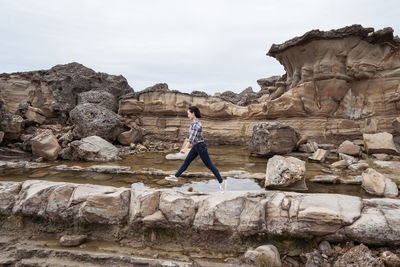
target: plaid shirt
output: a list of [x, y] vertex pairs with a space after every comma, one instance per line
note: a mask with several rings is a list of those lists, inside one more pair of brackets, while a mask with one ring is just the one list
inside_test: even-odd
[[200, 121], [196, 118], [196, 119], [192, 121], [189, 130], [189, 142], [193, 145], [198, 144], [196, 143], [204, 142], [204, 140], [202, 134], [202, 125]]

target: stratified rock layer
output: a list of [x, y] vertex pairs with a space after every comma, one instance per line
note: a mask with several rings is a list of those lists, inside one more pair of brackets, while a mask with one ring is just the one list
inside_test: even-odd
[[333, 194], [303, 194], [290, 192], [270, 191], [247, 192], [243, 191], [232, 191], [203, 194], [176, 191], [168, 189], [154, 190], [137, 190], [133, 185], [132, 189], [83, 184], [62, 183], [32, 180], [21, 182], [0, 182], [0, 213], [6, 215], [15, 214], [38, 217], [53, 221], [61, 218], [64, 222], [70, 221], [88, 223], [92, 225], [127, 225], [136, 231], [142, 227], [189, 230], [207, 232], [235, 233], [246, 236], [261, 233], [275, 235], [289, 235], [295, 237], [313, 237], [324, 236], [326, 240], [345, 241], [351, 240], [371, 244], [396, 246], [400, 244], [400, 199], [372, 199], [364, 200], [357, 197]]

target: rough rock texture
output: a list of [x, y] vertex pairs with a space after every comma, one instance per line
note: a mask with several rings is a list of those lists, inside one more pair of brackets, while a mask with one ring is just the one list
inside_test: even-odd
[[325, 240], [342, 241], [351, 240], [368, 244], [398, 246], [400, 242], [400, 199], [369, 199], [363, 200], [357, 197], [333, 194], [303, 194], [290, 192], [270, 191], [249, 192], [243, 191], [232, 191], [200, 194], [170, 190], [139, 190], [133, 185], [131, 189], [97, 185], [62, 183], [32, 180], [21, 182], [0, 183], [0, 200], [1, 214], [17, 214], [23, 216], [33, 216], [53, 221], [61, 218], [64, 222], [79, 221], [91, 224], [112, 225], [128, 225], [137, 231], [141, 227], [159, 227], [169, 229], [191, 229], [195, 231], [235, 233], [242, 235], [250, 235], [258, 233], [299, 237], [313, 237], [324, 236]]
[[77, 140], [70, 143], [70, 146], [64, 149], [60, 152], [60, 156], [64, 159], [74, 160], [97, 161], [110, 161], [119, 159], [118, 154], [118, 149], [110, 143], [100, 137], [96, 136], [90, 136], [79, 140]]
[[65, 235], [61, 237], [59, 241], [60, 245], [64, 247], [73, 247], [81, 245], [82, 243], [86, 241], [87, 237], [86, 235]]
[[384, 132], [383, 133], [369, 134], [365, 134], [363, 135], [364, 141], [364, 145], [367, 152], [367, 153], [372, 154], [378, 153], [395, 154], [399, 154], [399, 153], [394, 142], [392, 134]]
[[247, 250], [244, 256], [243, 257], [243, 263], [258, 266], [266, 266], [281, 267], [282, 265], [278, 249], [275, 246], [271, 245], [262, 245], [264, 246], [260, 246], [253, 250], [251, 249]]
[[43, 132], [30, 140], [31, 145], [33, 154], [44, 158], [50, 160], [56, 160], [58, 157], [58, 153], [60, 152], [61, 148], [56, 137], [51, 133], [47, 132]]
[[129, 131], [121, 132], [123, 133], [119, 134], [118, 139], [119, 142], [124, 145], [129, 145], [132, 143], [136, 144], [137, 143], [141, 142], [143, 140], [144, 130], [140, 127], [135, 124], [134, 124]]
[[341, 153], [353, 156], [359, 156], [361, 153], [361, 147], [348, 140], [347, 140], [340, 144], [340, 145], [337, 150], [337, 153]]
[[13, 113], [17, 111], [19, 103], [24, 100], [28, 100], [35, 107], [42, 109], [46, 117], [54, 117], [62, 113], [66, 114], [77, 105], [79, 93], [90, 91], [97, 91], [110, 93], [117, 99], [121, 96], [133, 91], [124, 77], [120, 76], [111, 75], [104, 73], [98, 73], [78, 63], [70, 63], [63, 65], [58, 65], [48, 70], [5, 74], [0, 74], [0, 96], [5, 102], [6, 109]]
[[343, 255], [338, 258], [338, 259], [333, 266], [335, 267], [360, 266], [366, 266], [383, 267], [385, 266], [382, 260], [382, 259], [374, 257], [371, 251], [364, 245], [362, 244], [360, 245], [352, 248]]
[[100, 91], [96, 90], [92, 90], [90, 91], [89, 91], [78, 94], [78, 105], [81, 104], [90, 103], [99, 105], [104, 107], [114, 112], [118, 112], [118, 101], [114, 95], [108, 92]]
[[252, 136], [249, 143], [249, 149], [253, 155], [254, 154], [264, 156], [271, 156], [277, 154], [285, 154], [294, 150], [296, 145], [300, 138], [300, 135], [295, 129], [284, 123], [274, 122], [264, 122], [258, 124], [254, 126]]
[[277, 155], [268, 160], [266, 169], [265, 186], [268, 187], [285, 187], [296, 182], [300, 181], [304, 179], [305, 172], [306, 170], [305, 166], [305, 162], [296, 158], [292, 157], [285, 157]]
[[88, 103], [84, 103], [76, 106], [70, 113], [70, 117], [72, 121], [76, 126], [74, 133], [77, 137], [82, 138], [95, 135], [103, 138], [109, 141], [113, 141], [117, 139], [118, 135], [123, 131], [123, 124], [122, 120], [119, 115], [102, 106], [94, 104]]
[[382, 174], [374, 170], [375, 169], [368, 168], [367, 170], [362, 173], [362, 186], [368, 193], [381, 196], [383, 195], [388, 197], [390, 196], [395, 198], [398, 194], [398, 190], [396, 185], [391, 179], [387, 178]]

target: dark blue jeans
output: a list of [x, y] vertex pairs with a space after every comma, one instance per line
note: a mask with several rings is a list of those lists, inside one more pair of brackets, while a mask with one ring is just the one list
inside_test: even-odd
[[185, 171], [193, 160], [199, 155], [206, 167], [210, 169], [216, 177], [217, 178], [219, 183], [220, 183], [224, 182], [218, 170], [213, 164], [209, 156], [207, 147], [205, 142], [200, 142], [193, 146], [182, 165], [176, 173], [175, 176], [178, 177]]

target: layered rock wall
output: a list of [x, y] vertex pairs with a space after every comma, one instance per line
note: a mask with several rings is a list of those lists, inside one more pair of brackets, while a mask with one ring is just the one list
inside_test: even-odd
[[[134, 186], [130, 189], [95, 185], [63, 183], [33, 180], [29, 180], [22, 182], [0, 182], [0, 215], [18, 215], [39, 217], [49, 221], [61, 220], [66, 223], [70, 221], [108, 226], [117, 225], [121, 227], [128, 226], [133, 232], [144, 228], [183, 229], [190, 231], [219, 232], [227, 234], [233, 233], [245, 236], [263, 233], [269, 235], [280, 235], [296, 237], [321, 237], [335, 241], [346, 241], [350, 240], [368, 244], [396, 246], [400, 244], [400, 199], [371, 199], [365, 200], [357, 197], [332, 194], [304, 194], [289, 192], [272, 191], [262, 192], [231, 191], [206, 194], [183, 192], [168, 189], [164, 190], [137, 190]], [[5, 216], [0, 219], [6, 220]]]

